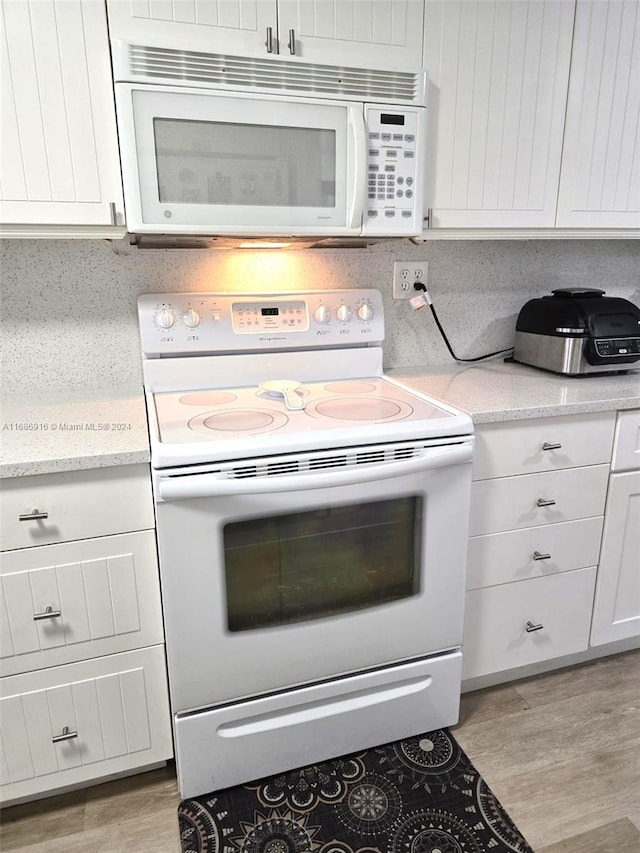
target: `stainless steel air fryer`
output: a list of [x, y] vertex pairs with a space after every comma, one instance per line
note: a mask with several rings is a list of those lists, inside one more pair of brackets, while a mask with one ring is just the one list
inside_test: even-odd
[[558, 373], [574, 376], [596, 373], [623, 372], [640, 365], [640, 309], [626, 299], [605, 296], [604, 290], [585, 288], [563, 288], [553, 290], [552, 294], [528, 301], [521, 310], [517, 319], [513, 359], [518, 362]]

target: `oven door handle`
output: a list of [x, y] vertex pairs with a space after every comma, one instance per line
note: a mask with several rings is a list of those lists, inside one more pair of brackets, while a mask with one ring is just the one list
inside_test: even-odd
[[305, 473], [291, 476], [283, 475], [245, 479], [225, 479], [216, 474], [199, 474], [160, 478], [158, 486], [158, 496], [161, 501], [199, 498], [264, 494], [339, 487], [381, 481], [432, 469], [472, 462], [473, 448], [470, 443], [426, 449], [420, 457], [404, 461], [334, 470], [328, 473]]

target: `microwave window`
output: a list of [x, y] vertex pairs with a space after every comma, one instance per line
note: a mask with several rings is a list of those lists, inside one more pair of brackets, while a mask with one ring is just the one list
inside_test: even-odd
[[390, 603], [417, 594], [419, 590], [422, 519], [422, 497], [398, 498], [247, 520], [227, 524], [223, 529], [227, 622], [230, 632], [262, 628], [326, 617]]
[[153, 122], [159, 199], [161, 203], [331, 208], [336, 205], [336, 135], [335, 130], [157, 118]]

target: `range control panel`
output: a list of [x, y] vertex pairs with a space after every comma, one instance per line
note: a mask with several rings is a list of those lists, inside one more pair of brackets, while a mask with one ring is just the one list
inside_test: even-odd
[[270, 294], [198, 293], [164, 294], [147, 294], [138, 298], [138, 314], [143, 353], [147, 357], [232, 352], [242, 352], [379, 344], [384, 338], [384, 322], [381, 292], [373, 289], [349, 289]]

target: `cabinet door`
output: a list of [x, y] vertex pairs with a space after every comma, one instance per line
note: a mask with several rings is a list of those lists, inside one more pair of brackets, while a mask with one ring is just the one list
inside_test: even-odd
[[211, 53], [267, 55], [267, 28], [271, 28], [273, 49], [277, 54], [277, 19], [276, 0], [186, 0], [131, 0], [108, 0], [109, 27], [111, 39], [126, 41], [135, 44]]
[[429, 74], [429, 140], [426, 206], [432, 208], [431, 227], [549, 227], [554, 225], [572, 37], [573, 0], [530, 0], [519, 2], [500, 0], [427, 0], [425, 7], [425, 47], [424, 64]]
[[591, 645], [595, 646], [640, 635], [640, 471], [611, 475], [605, 517], [602, 546], [598, 571], [591, 637]]
[[57, 789], [144, 767], [172, 757], [170, 717], [163, 646], [153, 647], [3, 679], [0, 706], [2, 729], [0, 736], [0, 801], [4, 804], [20, 798], [53, 792]]
[[[280, 54], [289, 58], [294, 50], [296, 56], [308, 61], [333, 65], [340, 64], [390, 70], [419, 70], [422, 66], [423, 0], [330, 0], [278, 0]], [[291, 42], [291, 30], [295, 38]]]
[[577, 6], [557, 221], [559, 227], [640, 227], [640, 4], [635, 0], [578, 0]]
[[0, 179], [0, 220], [6, 225], [79, 226], [105, 226], [125, 224], [105, 9], [102, 3], [77, 0], [3, 0], [0, 9], [0, 37], [2, 41], [2, 105]]

